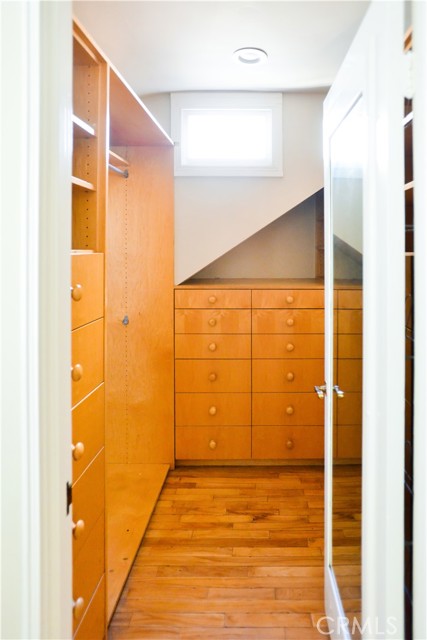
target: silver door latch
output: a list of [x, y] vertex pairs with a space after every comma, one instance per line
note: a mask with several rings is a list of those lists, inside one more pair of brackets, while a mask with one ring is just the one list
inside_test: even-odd
[[314, 389], [316, 393], [320, 399], [324, 399], [326, 392], [326, 385], [322, 385], [318, 386], [314, 386]]
[[341, 390], [338, 385], [334, 385], [333, 388], [339, 399], [340, 398], [344, 398], [344, 391]]

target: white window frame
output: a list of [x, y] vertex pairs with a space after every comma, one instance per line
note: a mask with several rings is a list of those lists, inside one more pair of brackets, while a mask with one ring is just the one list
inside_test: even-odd
[[[175, 176], [226, 176], [261, 177], [283, 177], [283, 171], [282, 97], [282, 93], [276, 92], [265, 93], [251, 92], [185, 92], [185, 93], [171, 93], [171, 134], [175, 144], [174, 155]], [[182, 160], [183, 138], [185, 127], [185, 111], [200, 109], [266, 109], [271, 111], [272, 130], [271, 135], [271, 160], [269, 164], [228, 163], [219, 161], [214, 163], [204, 164], [197, 162], [190, 164]]]

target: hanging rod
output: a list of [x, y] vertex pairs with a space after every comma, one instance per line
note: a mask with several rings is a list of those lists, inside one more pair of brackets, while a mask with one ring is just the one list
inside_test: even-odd
[[108, 166], [109, 170], [110, 170], [117, 173], [121, 175], [125, 178], [128, 178], [129, 176], [129, 172], [127, 169], [123, 170], [109, 163]]

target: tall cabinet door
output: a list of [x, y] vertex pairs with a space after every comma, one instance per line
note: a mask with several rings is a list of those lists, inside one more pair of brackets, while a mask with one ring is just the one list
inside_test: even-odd
[[[404, 273], [403, 130], [403, 2], [391, 3], [372, 3], [326, 99], [324, 114], [325, 202], [325, 309], [326, 313], [325, 410], [326, 429], [325, 608], [333, 638], [350, 638], [362, 627], [364, 637], [403, 638], [403, 566], [404, 542], [403, 521], [404, 363]], [[357, 339], [362, 341], [362, 393], [340, 387], [340, 334], [340, 316], [334, 323], [334, 313], [339, 316], [339, 290], [355, 287], [363, 289], [363, 302], [358, 318], [362, 332]], [[351, 429], [338, 429], [337, 421], [345, 405], [349, 407], [348, 426], [362, 417], [362, 460], [333, 460], [336, 434], [349, 434]], [[348, 359], [348, 366], [360, 366], [360, 361]], [[352, 522], [344, 522], [353, 508]], [[357, 514], [360, 494], [363, 500]]]

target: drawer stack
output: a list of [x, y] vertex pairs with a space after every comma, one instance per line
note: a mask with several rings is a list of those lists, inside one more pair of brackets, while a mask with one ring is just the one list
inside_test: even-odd
[[253, 290], [252, 295], [252, 394], [252, 457], [257, 460], [268, 459], [310, 459], [323, 458], [324, 440], [324, 405], [313, 392], [314, 385], [322, 384], [324, 377], [324, 313], [323, 290]]
[[337, 384], [344, 393], [344, 398], [336, 400], [336, 440], [337, 444], [336, 455], [338, 459], [361, 459], [362, 433], [362, 340], [363, 323], [362, 293], [360, 289], [338, 290], [337, 321], [338, 347], [337, 352]]
[[104, 254], [85, 251], [74, 251], [72, 255], [72, 365], [71, 369], [72, 391], [73, 523], [73, 558], [74, 638], [103, 638], [105, 629], [104, 495], [105, 491], [104, 468], [104, 345]]
[[198, 290], [175, 290], [175, 358], [176, 420], [176, 460], [234, 460], [251, 458], [251, 290], [232, 290], [198, 289]]

